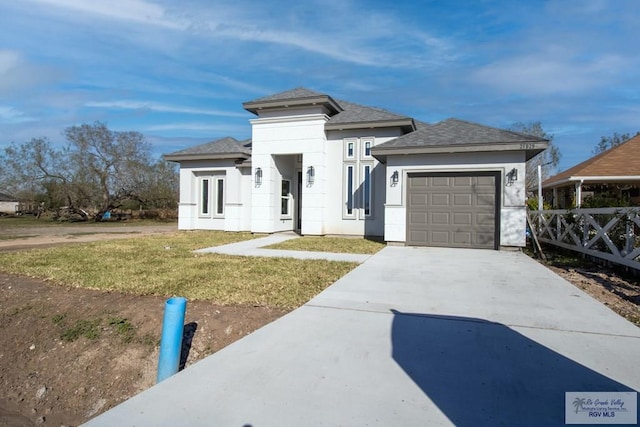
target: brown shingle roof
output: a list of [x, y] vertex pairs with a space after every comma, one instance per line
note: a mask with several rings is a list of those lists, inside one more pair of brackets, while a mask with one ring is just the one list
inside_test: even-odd
[[617, 146], [591, 158], [573, 167], [546, 180], [542, 185], [546, 187], [568, 181], [592, 177], [640, 177], [640, 134]]

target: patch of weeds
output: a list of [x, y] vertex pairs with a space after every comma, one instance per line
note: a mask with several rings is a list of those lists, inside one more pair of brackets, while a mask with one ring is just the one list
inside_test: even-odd
[[93, 340], [97, 339], [100, 334], [100, 327], [99, 329], [100, 322], [99, 318], [92, 320], [79, 320], [72, 326], [65, 329], [61, 335], [61, 339], [64, 341], [70, 342], [74, 341], [80, 337], [83, 336], [88, 339]]
[[135, 335], [135, 328], [132, 323], [125, 318], [110, 318], [108, 321], [108, 325], [114, 328], [117, 335], [119, 335], [124, 343], [131, 343]]
[[9, 316], [13, 316], [24, 312], [32, 309], [34, 305], [28, 304], [22, 306], [14, 308], [9, 314]]
[[66, 315], [67, 314], [55, 314], [52, 319], [53, 323], [57, 325], [61, 325], [65, 323]]
[[160, 345], [160, 340], [150, 333], [146, 333], [141, 337], [139, 341], [143, 344], [152, 347], [156, 347]]

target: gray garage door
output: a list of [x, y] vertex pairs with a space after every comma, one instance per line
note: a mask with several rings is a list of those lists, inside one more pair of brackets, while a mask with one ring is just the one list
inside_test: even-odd
[[407, 244], [429, 246], [497, 249], [498, 197], [497, 185], [500, 177], [495, 173], [478, 173], [472, 174], [447, 173], [445, 174], [410, 174], [408, 178], [407, 209]]

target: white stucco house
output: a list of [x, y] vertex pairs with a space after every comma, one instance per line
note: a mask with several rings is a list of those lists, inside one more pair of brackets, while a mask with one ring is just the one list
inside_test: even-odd
[[504, 247], [525, 245], [525, 161], [548, 147], [548, 140], [454, 119], [429, 124], [383, 110], [334, 99], [329, 95], [302, 88], [298, 88], [244, 103], [242, 107], [256, 116], [251, 120], [252, 138], [242, 141], [228, 137], [165, 155], [166, 160], [180, 163], [179, 230], [207, 229], [269, 233], [293, 230], [305, 235], [354, 235], [378, 237], [388, 242], [416, 245], [498, 249]]
[[19, 207], [19, 201], [14, 197], [8, 194], [0, 192], [0, 213], [5, 214], [9, 214], [13, 215], [18, 211]]

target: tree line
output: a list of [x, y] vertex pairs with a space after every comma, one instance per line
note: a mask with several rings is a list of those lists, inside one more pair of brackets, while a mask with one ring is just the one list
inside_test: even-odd
[[141, 133], [133, 131], [112, 131], [104, 122], [67, 127], [63, 133], [67, 143], [61, 146], [52, 143], [46, 138], [36, 138], [24, 143], [13, 143], [0, 152], [0, 189], [17, 197], [21, 200], [31, 201], [45, 208], [54, 210], [64, 207], [94, 211], [100, 214], [115, 208], [134, 209], [176, 209], [178, 200], [179, 178], [176, 166], [161, 159], [154, 159], [151, 152], [151, 146]]

